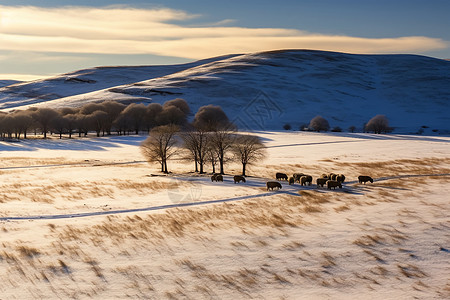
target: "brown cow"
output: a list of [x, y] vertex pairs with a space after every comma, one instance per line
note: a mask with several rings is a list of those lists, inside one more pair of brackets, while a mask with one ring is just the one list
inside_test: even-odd
[[345, 180], [345, 175], [341, 174], [339, 174], [337, 175], [335, 180], [341, 182], [342, 184]]
[[331, 188], [335, 189], [337, 187], [342, 188], [342, 184], [340, 182], [333, 180], [329, 180], [328, 182], [327, 180], [327, 185], [328, 189], [332, 189]]
[[328, 178], [317, 178], [316, 181], [318, 187], [320, 185], [321, 187], [325, 187], [324, 186], [328, 180]]
[[235, 175], [233, 179], [234, 179], [234, 182], [235, 184], [241, 182], [241, 181], [245, 183], [246, 181], [245, 177], [239, 175]]
[[305, 175], [300, 178], [300, 182], [302, 186], [304, 185], [306, 186], [308, 182], [308, 185], [311, 185], [312, 181], [312, 176], [306, 175]]
[[294, 182], [296, 182], [300, 183], [300, 178], [306, 174], [300, 173], [295, 173], [293, 174]]
[[284, 173], [276, 173], [276, 179], [279, 180], [288, 180], [288, 176]]
[[280, 183], [276, 181], [269, 181], [265, 184], [267, 185], [267, 190], [272, 189], [270, 190], [274, 190], [275, 189], [273, 188], [282, 189], [282, 187]]
[[289, 177], [289, 185], [293, 185], [295, 181], [294, 182], [294, 177]]
[[364, 183], [364, 185], [367, 181], [371, 181], [369, 182], [373, 183], [373, 179], [369, 176], [365, 176], [361, 175], [362, 176], [358, 176], [358, 179], [359, 183]]
[[211, 177], [211, 181], [214, 181], [219, 182], [219, 181], [223, 182], [223, 176], [220, 174], [213, 174]]

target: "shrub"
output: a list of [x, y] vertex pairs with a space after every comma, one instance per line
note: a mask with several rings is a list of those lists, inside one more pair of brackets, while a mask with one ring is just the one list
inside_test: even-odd
[[342, 129], [338, 126], [334, 127], [330, 130], [333, 132], [342, 132]]
[[194, 118], [193, 125], [196, 127], [201, 128], [212, 129], [223, 126], [227, 126], [230, 122], [227, 116], [220, 106], [207, 105], [199, 108]]
[[302, 131], [307, 131], [308, 129], [308, 124], [303, 124], [299, 126], [299, 130]]
[[283, 125], [283, 128], [286, 130], [291, 130], [292, 128], [290, 124], [288, 123], [287, 123]]
[[369, 120], [370, 121], [366, 124], [365, 129], [368, 132], [373, 132], [376, 134], [386, 133], [386, 132], [390, 131], [390, 130], [387, 117], [384, 115], [376, 115], [376, 116]]
[[328, 131], [330, 127], [328, 121], [324, 118], [321, 116], [319, 115], [315, 117], [310, 121], [309, 128], [313, 130], [318, 132], [323, 131]]

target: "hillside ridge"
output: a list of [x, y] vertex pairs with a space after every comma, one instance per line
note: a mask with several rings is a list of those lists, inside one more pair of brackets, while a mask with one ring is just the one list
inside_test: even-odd
[[[195, 112], [200, 106], [210, 104], [222, 106], [227, 114], [242, 127], [250, 129], [281, 129], [285, 123], [290, 123], [295, 130], [318, 114], [328, 119], [332, 127], [339, 126], [345, 130], [350, 126], [362, 127], [375, 114], [385, 114], [393, 126], [406, 132], [417, 130], [423, 126], [443, 131], [450, 130], [450, 118], [447, 113], [450, 102], [450, 62], [425, 56], [406, 54], [352, 54], [311, 50], [279, 50], [273, 51], [225, 56], [187, 64], [171, 66], [150, 66], [147, 74], [140, 74], [135, 80], [84, 92], [80, 88], [77, 93], [68, 90], [65, 97], [50, 97], [42, 95], [25, 99], [6, 98], [4, 88], [0, 90], [0, 108], [25, 108], [31, 105], [41, 105], [54, 107], [71, 106], [80, 106], [89, 101], [115, 100], [125, 102], [161, 103], [174, 98], [184, 98]], [[73, 78], [76, 82], [65, 86], [96, 84], [82, 81], [88, 79], [80, 70], [74, 77], [66, 75], [64, 81]], [[98, 81], [107, 81], [109, 77], [101, 75]], [[110, 66], [104, 70], [116, 71], [120, 70]], [[58, 90], [58, 85], [52, 90]]]

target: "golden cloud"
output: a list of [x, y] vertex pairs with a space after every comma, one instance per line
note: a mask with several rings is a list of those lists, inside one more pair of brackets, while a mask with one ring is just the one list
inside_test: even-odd
[[360, 53], [414, 53], [447, 48], [448, 44], [441, 39], [417, 36], [393, 38], [368, 38], [341, 36], [320, 35], [292, 29], [274, 28], [247, 28], [225, 25], [232, 21], [220, 22], [212, 26], [186, 26], [169, 23], [175, 21], [185, 21], [198, 17], [185, 12], [166, 8], [154, 9], [140, 9], [121, 6], [97, 8], [79, 7], [44, 8], [28, 6], [17, 7], [7, 6], [0, 6], [0, 50], [9, 51], [25, 51], [75, 53], [120, 54], [151, 54], [196, 59], [232, 53], [254, 52], [277, 49], [311, 49]]

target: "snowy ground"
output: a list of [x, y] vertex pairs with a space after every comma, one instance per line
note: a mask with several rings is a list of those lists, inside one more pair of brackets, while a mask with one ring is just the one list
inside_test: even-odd
[[[225, 183], [212, 183], [208, 176], [193, 175], [191, 163], [176, 161], [169, 163], [170, 176], [150, 176], [158, 173], [158, 166], [146, 163], [139, 150], [139, 144], [145, 137], [116, 137], [73, 140], [31, 140], [14, 143], [0, 142], [0, 223], [2, 248], [0, 252], [0, 295], [6, 299], [43, 298], [83, 298], [218, 299], [246, 298], [263, 299], [345, 299], [354, 298], [375, 299], [450, 298], [450, 204], [449, 199], [450, 157], [448, 137], [292, 132], [258, 132], [268, 147], [266, 160], [250, 168], [246, 184], [233, 184], [231, 175], [225, 177]], [[323, 173], [344, 173], [347, 179], [342, 190], [331, 191], [315, 186], [284, 185], [280, 192], [267, 192], [264, 183], [280, 171], [288, 173], [301, 172], [310, 174], [315, 178]], [[362, 185], [357, 182], [357, 175], [371, 175], [376, 182]], [[240, 165], [227, 165], [227, 174], [239, 174]]]

